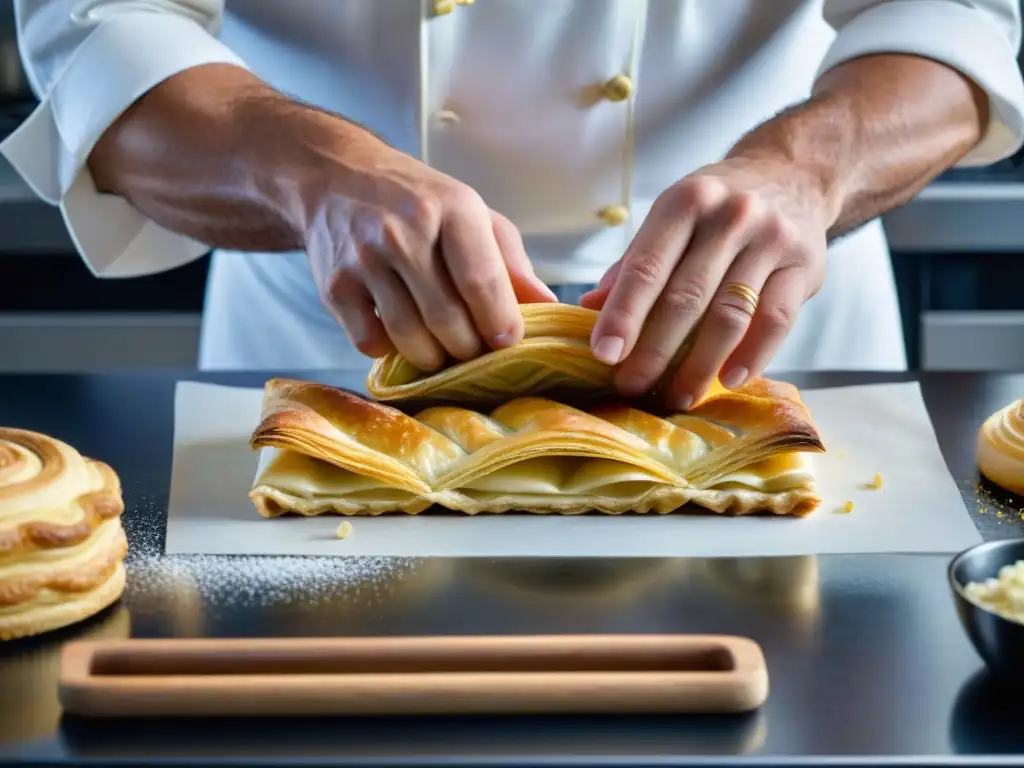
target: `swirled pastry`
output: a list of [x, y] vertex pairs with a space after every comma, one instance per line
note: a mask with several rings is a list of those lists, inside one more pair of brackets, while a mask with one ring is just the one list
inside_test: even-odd
[[993, 414], [984, 422], [978, 433], [977, 446], [977, 460], [980, 472], [992, 482], [1015, 494], [1024, 495], [1024, 398], [1011, 403]]
[[597, 360], [591, 352], [590, 337], [598, 312], [567, 304], [541, 303], [520, 306], [525, 330], [523, 341], [514, 346], [490, 352], [431, 374], [426, 374], [396, 352], [376, 360], [367, 379], [367, 392], [377, 400], [435, 399], [457, 402], [489, 403], [500, 402], [522, 394], [538, 395], [558, 390], [584, 390], [593, 394], [611, 393], [614, 368]]
[[412, 415], [323, 384], [274, 378], [265, 387], [261, 420], [250, 441], [262, 454], [250, 497], [261, 514], [269, 518], [283, 513], [369, 515], [395, 511], [416, 514], [434, 505], [468, 514], [514, 511], [567, 514], [583, 513], [670, 512], [691, 501], [719, 513], [809, 514], [819, 503], [807, 454], [824, 450], [796, 387], [759, 378], [736, 392], [719, 389], [688, 412], [662, 417], [622, 404], [602, 404], [583, 410], [540, 397], [516, 397], [490, 410], [437, 405]]
[[120, 518], [123, 508], [119, 478], [108, 465], [83, 457], [71, 446], [45, 435], [20, 429], [0, 429], [0, 640], [36, 634], [72, 624], [93, 615], [120, 598], [125, 584], [124, 558], [128, 550]]

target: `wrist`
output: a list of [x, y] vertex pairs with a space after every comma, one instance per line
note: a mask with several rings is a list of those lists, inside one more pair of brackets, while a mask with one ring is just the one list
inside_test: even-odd
[[236, 122], [240, 133], [238, 145], [249, 149], [241, 155], [243, 174], [253, 195], [264, 201], [276, 217], [287, 224], [297, 249], [304, 248], [325, 199], [355, 182], [358, 172], [351, 161], [372, 151], [373, 145], [384, 145], [370, 133], [341, 117], [291, 100], [275, 92], [270, 96], [251, 100], [239, 108], [244, 113]]
[[790, 180], [797, 188], [810, 191], [819, 200], [826, 229], [831, 229], [840, 218], [856, 173], [856, 122], [849, 118], [843, 119], [835, 105], [815, 103], [811, 101], [786, 111], [755, 129], [736, 144], [726, 157], [769, 165], [773, 173]]

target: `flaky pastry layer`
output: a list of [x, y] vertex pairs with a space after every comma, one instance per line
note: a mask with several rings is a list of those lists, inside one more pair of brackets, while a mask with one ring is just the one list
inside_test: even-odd
[[128, 551], [120, 516], [124, 509], [119, 478], [109, 465], [83, 457], [73, 447], [46, 435], [25, 430], [0, 429], [0, 640], [54, 629], [80, 620], [106, 607], [119, 597], [124, 585], [123, 561]]
[[520, 306], [524, 324], [524, 339], [515, 346], [490, 352], [474, 359], [457, 363], [433, 373], [425, 373], [396, 352], [376, 360], [367, 379], [367, 392], [378, 401], [433, 399], [467, 403], [495, 403], [525, 394], [538, 395], [555, 390], [582, 391], [598, 394], [612, 392], [614, 368], [597, 360], [591, 352], [590, 338], [598, 312], [577, 306], [562, 304], [541, 303]]
[[86, 540], [98, 525], [109, 519], [119, 518], [124, 508], [119, 478], [108, 465], [82, 456], [72, 447], [49, 436], [27, 430], [0, 428], [0, 564], [34, 550], [74, 546]]
[[0, 642], [40, 634], [72, 625], [91, 617], [113, 604], [122, 597], [126, 582], [126, 570], [122, 561], [118, 560], [111, 565], [104, 578], [89, 590], [54, 593], [62, 599], [37, 602], [18, 611], [9, 613], [0, 613]]
[[310, 382], [275, 378], [266, 384], [261, 422], [252, 436], [252, 447], [261, 449], [261, 463], [250, 496], [261, 515], [338, 513], [355, 515], [391, 512], [418, 513], [434, 505], [464, 513], [516, 511], [565, 514], [588, 512], [670, 512], [691, 501], [715, 512], [807, 515], [819, 504], [807, 454], [823, 450], [820, 439], [795, 386], [759, 378], [738, 391], [718, 390], [687, 413], [660, 417], [623, 404], [602, 404], [583, 410], [538, 397], [517, 397], [486, 413], [452, 405], [426, 408], [413, 416], [333, 387]]

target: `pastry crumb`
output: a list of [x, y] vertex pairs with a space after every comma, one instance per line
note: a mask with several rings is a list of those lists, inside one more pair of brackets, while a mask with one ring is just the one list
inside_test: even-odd
[[336, 538], [340, 539], [344, 539], [351, 535], [353, 528], [352, 523], [346, 520], [339, 525], [336, 531]]
[[847, 500], [837, 511], [842, 514], [849, 514], [853, 509], [854, 505], [852, 500]]
[[883, 478], [881, 474], [876, 472], [872, 480], [868, 482], [863, 483], [862, 488], [868, 490], [880, 490], [883, 486]]

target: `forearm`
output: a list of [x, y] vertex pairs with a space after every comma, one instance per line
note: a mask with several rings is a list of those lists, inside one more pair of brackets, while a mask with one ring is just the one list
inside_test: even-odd
[[370, 134], [338, 117], [295, 103], [241, 68], [225, 65], [210, 65], [187, 70], [165, 81], [139, 100], [107, 130], [90, 155], [89, 166], [98, 190], [123, 196], [146, 215], [167, 228], [216, 247], [244, 250], [281, 251], [302, 249], [311, 214], [308, 197], [318, 184], [327, 160], [362, 142], [376, 142]]
[[826, 73], [816, 84], [812, 98], [760, 126], [741, 140], [731, 152], [730, 157], [775, 157], [796, 165], [809, 183], [820, 188], [826, 202], [829, 238], [836, 237], [912, 199], [924, 186], [966, 154], [980, 139], [988, 118], [986, 95], [965, 77], [941, 63], [908, 55], [876, 55], [851, 61]]

